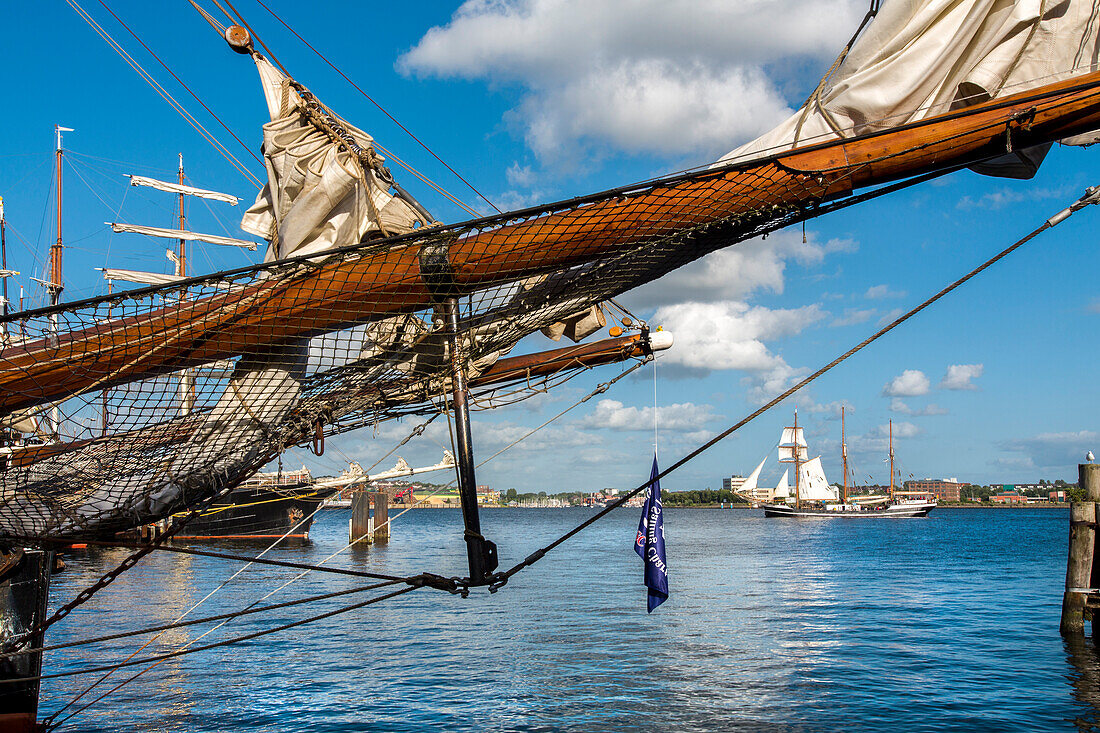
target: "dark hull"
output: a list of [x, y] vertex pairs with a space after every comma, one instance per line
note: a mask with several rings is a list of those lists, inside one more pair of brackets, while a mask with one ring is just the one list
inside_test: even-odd
[[307, 484], [270, 487], [245, 486], [234, 490], [225, 501], [217, 503], [201, 515], [188, 522], [174, 538], [188, 540], [218, 540], [275, 539], [281, 538], [306, 540], [312, 523], [312, 516], [325, 496], [317, 493]]
[[884, 509], [867, 509], [852, 511], [828, 511], [820, 508], [814, 509], [805, 508], [799, 509], [785, 505], [764, 505], [765, 517], [824, 518], [862, 519], [879, 518], [910, 518], [927, 516], [936, 505], [929, 503], [916, 505], [892, 505]]
[[[47, 614], [48, 587], [54, 562], [54, 553], [28, 549], [24, 552], [17, 550], [7, 553], [0, 551], [0, 642], [6, 642], [41, 623]], [[0, 659], [0, 705], [0, 731], [35, 731], [40, 682], [34, 678], [41, 674], [42, 652], [38, 651]], [[40, 633], [31, 638], [23, 648], [32, 649], [42, 646], [44, 635]], [[11, 679], [31, 678], [24, 682], [10, 682]]]

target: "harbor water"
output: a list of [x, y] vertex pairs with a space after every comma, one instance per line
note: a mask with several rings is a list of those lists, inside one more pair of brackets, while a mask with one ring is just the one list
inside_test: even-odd
[[[764, 519], [760, 510], [669, 509], [664, 517], [672, 598], [647, 616], [641, 562], [632, 549], [638, 510], [619, 510], [555, 550], [494, 595], [480, 589], [466, 599], [425, 588], [354, 612], [256, 639], [165, 661], [73, 718], [60, 729], [78, 731], [583, 731], [841, 730], [972, 731], [1093, 730], [1100, 726], [1100, 658], [1090, 640], [1069, 646], [1058, 635], [1069, 513], [1061, 509], [939, 509], [928, 518], [863, 521]], [[50, 644], [170, 622], [240, 569], [240, 563], [163, 552], [147, 559], [50, 630]], [[395, 574], [464, 574], [465, 552], [457, 510], [415, 510], [396, 519], [389, 544], [346, 549], [327, 565]], [[504, 569], [592, 514], [586, 509], [494, 509], [482, 511], [483, 532], [499, 544]], [[191, 613], [204, 616], [241, 609], [299, 574], [287, 568], [252, 566]], [[308, 545], [274, 549], [267, 557], [315, 564], [347, 544], [347, 509], [320, 512]], [[47, 652], [42, 671], [47, 674], [122, 661], [150, 638], [140, 637]], [[51, 588], [51, 607], [62, 603], [125, 556], [124, 550], [95, 550], [69, 556]], [[204, 644], [291, 622], [370, 597], [355, 595], [236, 620], [195, 643]], [[267, 604], [363, 585], [359, 578], [311, 573], [263, 601]], [[40, 715], [59, 710], [100, 675], [44, 681]], [[174, 651], [211, 629], [211, 624], [168, 631], [139, 653], [138, 657]], [[117, 671], [56, 720], [132, 676], [141, 667]], [[255, 555], [257, 546], [234, 544], [213, 548]]]

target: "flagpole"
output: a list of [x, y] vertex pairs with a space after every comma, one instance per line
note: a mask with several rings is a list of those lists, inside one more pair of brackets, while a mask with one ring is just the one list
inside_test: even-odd
[[653, 412], [654, 434], [654, 457], [656, 461], [658, 453], [658, 413], [657, 390], [657, 360], [654, 354], [652, 358], [653, 382]]

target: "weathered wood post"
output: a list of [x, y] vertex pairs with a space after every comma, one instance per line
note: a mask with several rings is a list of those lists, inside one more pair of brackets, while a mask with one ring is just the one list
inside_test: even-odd
[[1085, 502], [1073, 502], [1071, 506], [1069, 548], [1065, 590], [1063, 599], [1060, 631], [1064, 634], [1083, 634], [1088, 593], [1079, 589], [1098, 587], [1094, 583], [1094, 560], [1096, 545], [1097, 503], [1100, 499], [1100, 464], [1079, 464], [1079, 485], [1085, 492]]
[[388, 519], [388, 494], [384, 492], [372, 493], [374, 505], [373, 542], [388, 542], [390, 535], [390, 527]]
[[371, 500], [372, 494], [362, 489], [358, 489], [352, 495], [351, 514], [349, 532], [349, 543], [364, 543], [368, 544], [374, 541], [370, 514]]

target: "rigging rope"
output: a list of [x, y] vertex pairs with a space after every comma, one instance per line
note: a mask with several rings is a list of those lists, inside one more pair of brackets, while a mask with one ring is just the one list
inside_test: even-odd
[[263, 167], [264, 163], [252, 148], [242, 141], [234, 131], [169, 67], [156, 53], [152, 51], [138, 35], [107, 6], [104, 0], [98, 0], [104, 8], [159, 64], [207, 111], [233, 138], [237, 142]]
[[590, 518], [544, 547], [529, 555], [522, 561], [506, 571], [496, 574], [489, 588], [493, 593], [507, 583], [512, 576], [537, 562], [549, 552], [645, 490], [654, 482], [662, 479], [818, 378], [936, 302], [1030, 241], [1044, 231], [1060, 223], [1084, 207], [1100, 203], [1100, 187], [1090, 187], [1077, 201], [1048, 219], [1040, 226], [986, 261], [817, 370], [672, 464], [657, 475], [624, 495]]
[[109, 585], [122, 574], [136, 565], [141, 559], [161, 545], [177, 533], [190, 521], [207, 509], [212, 503], [230, 492], [233, 486], [222, 489], [203, 502], [153, 542], [140, 548], [128, 556], [113, 569], [104, 574], [96, 582], [80, 591], [72, 600], [58, 608], [51, 616], [0, 646], [0, 651], [20, 650], [32, 637], [42, 633], [51, 626], [62, 619], [77, 607], [88, 601], [96, 593]]
[[397, 579], [390, 581], [385, 581], [365, 586], [326, 593], [266, 606], [245, 609], [201, 618], [182, 621], [107, 635], [82, 639], [14, 652], [0, 653], [0, 659], [6, 659], [25, 654], [32, 654], [94, 644], [207, 623], [286, 608], [372, 590], [403, 582], [412, 582], [408, 579]]
[[409, 136], [427, 152], [498, 213], [503, 213], [497, 206], [422, 141], [409, 129], [361, 88], [340, 69], [289, 25], [262, 0], [256, 0], [260, 5], [299, 40], [318, 56], [323, 61]]
[[[334, 574], [390, 581], [403, 581], [408, 577], [367, 572], [341, 568], [332, 568], [315, 565], [268, 559], [258, 556], [254, 557], [200, 550], [188, 547], [164, 546], [155, 548], [161, 552], [176, 553], [281, 567], [311, 570]], [[115, 547], [135, 549], [145, 546], [143, 544], [121, 541], [108, 541], [82, 540], [82, 543], [93, 546], [110, 548]], [[50, 542], [54, 541], [67, 545], [71, 542], [65, 538], [39, 537], [23, 537], [9, 534], [6, 538], [24, 541], [39, 541]]]
[[240, 172], [262, 189], [263, 184], [223, 145], [195, 118], [128, 53], [82, 7], [74, 0], [65, 0], [70, 7], [111, 46], [114, 51], [129, 65], [205, 139], [217, 150]]
[[[158, 663], [166, 660], [246, 641], [319, 621], [366, 607], [424, 587], [428, 584], [416, 580], [418, 576], [411, 579], [417, 584], [361, 602], [310, 617], [271, 628], [205, 645], [183, 649], [159, 655], [89, 668], [28, 677], [1, 679], [0, 685], [53, 679], [109, 671], [151, 663]], [[57, 726], [65, 722], [68, 717], [51, 725]], [[81, 711], [75, 711], [73, 715]]]

